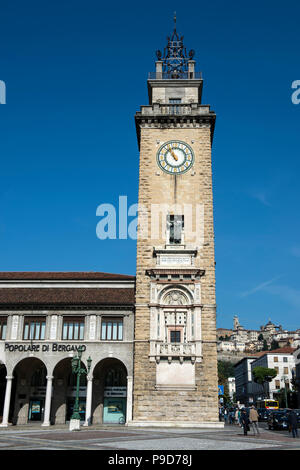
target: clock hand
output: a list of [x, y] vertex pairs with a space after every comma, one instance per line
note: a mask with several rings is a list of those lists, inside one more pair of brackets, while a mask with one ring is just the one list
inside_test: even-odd
[[178, 157], [176, 155], [172, 150], [171, 148], [170, 151], [170, 152], [173, 157], [176, 161], [178, 161]]

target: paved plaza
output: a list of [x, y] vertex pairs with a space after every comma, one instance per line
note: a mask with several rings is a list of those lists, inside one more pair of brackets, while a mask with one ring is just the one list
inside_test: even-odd
[[233, 450], [245, 451], [254, 450], [300, 450], [300, 438], [294, 438], [286, 431], [269, 431], [264, 423], [260, 425], [260, 435], [255, 437], [251, 431], [246, 437], [241, 428], [235, 425], [226, 425], [224, 429], [219, 429], [145, 428], [147, 429], [107, 426], [91, 426], [87, 428], [82, 427], [80, 431], [70, 431], [66, 425], [43, 428], [37, 425], [15, 426], [0, 429], [0, 449], [13, 451], [20, 450], [39, 450], [43, 451], [60, 450], [101, 450], [110, 451], [112, 456], [116, 456], [116, 451], [131, 451], [133, 456], [135, 451], [164, 451]]

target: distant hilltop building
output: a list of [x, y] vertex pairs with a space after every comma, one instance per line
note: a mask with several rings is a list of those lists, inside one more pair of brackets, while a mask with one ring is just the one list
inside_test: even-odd
[[218, 352], [219, 356], [223, 353], [236, 355], [238, 354], [255, 352], [263, 350], [268, 350], [287, 346], [296, 348], [300, 346], [300, 329], [293, 331], [284, 330], [281, 325], [274, 324], [270, 319], [266, 325], [262, 325], [259, 330], [246, 329], [245, 327], [241, 325], [238, 317], [236, 314], [233, 318], [233, 329], [218, 328], [217, 331]]
[[240, 326], [239, 320], [236, 314], [234, 317], [234, 330], [237, 330]]

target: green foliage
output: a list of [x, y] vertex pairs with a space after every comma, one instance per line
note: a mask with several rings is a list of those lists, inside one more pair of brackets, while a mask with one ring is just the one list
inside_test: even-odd
[[227, 391], [228, 387], [228, 384], [227, 379], [230, 377], [234, 377], [234, 367], [232, 363], [228, 361], [226, 361], [218, 360], [218, 381], [219, 385], [224, 385], [224, 391]]
[[265, 339], [263, 342], [263, 346], [262, 350], [265, 351], [269, 350], [268, 349], [267, 341]]
[[254, 382], [255, 382], [259, 384], [263, 387], [264, 394], [266, 392], [265, 388], [265, 384], [272, 381], [277, 375], [276, 369], [272, 369], [258, 366], [253, 369], [252, 373]]
[[271, 343], [271, 350], [274, 350], [279, 348], [279, 343], [275, 340], [274, 339]]
[[219, 378], [223, 378], [227, 381], [228, 378], [230, 377], [234, 377], [234, 366], [232, 362], [226, 361], [218, 360], [218, 372]]
[[225, 337], [221, 336], [220, 335], [218, 339], [221, 341], [229, 341], [230, 340], [230, 336], [226, 335]]
[[262, 385], [267, 382], [271, 382], [277, 375], [276, 369], [272, 369], [258, 366], [254, 368], [252, 372], [254, 380], [254, 382], [258, 383]]
[[230, 399], [228, 387], [228, 383], [227, 379], [230, 377], [234, 377], [234, 366], [231, 362], [227, 361], [218, 360], [218, 384], [224, 386], [224, 394], [223, 396], [224, 400], [224, 404], [227, 405], [230, 403]]
[[289, 389], [287, 391], [285, 388], [281, 388], [274, 396], [275, 399], [278, 399], [280, 408], [285, 408], [286, 406], [286, 401], [287, 399], [287, 404], [289, 408], [297, 408], [298, 404], [297, 396], [297, 392], [293, 390], [293, 391]]

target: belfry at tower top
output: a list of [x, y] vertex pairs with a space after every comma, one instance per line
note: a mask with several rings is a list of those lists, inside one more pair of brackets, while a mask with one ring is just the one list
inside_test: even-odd
[[155, 72], [149, 72], [147, 83], [149, 104], [141, 106], [139, 111], [135, 114], [135, 120], [138, 144], [140, 148], [141, 129], [146, 127], [161, 128], [172, 128], [185, 126], [206, 126], [210, 127], [211, 141], [213, 137], [216, 114], [210, 110], [210, 106], [202, 104], [202, 94], [203, 82], [201, 73], [195, 71], [194, 50], [187, 51], [183, 41], [183, 37], [178, 34], [176, 26], [176, 15], [174, 18], [174, 27], [172, 35], [167, 37], [167, 44], [163, 51], [156, 50]]
[[[156, 74], [150, 74], [149, 78], [176, 79], [201, 78], [201, 74], [194, 71], [194, 59], [195, 52], [192, 48], [188, 53], [183, 42], [184, 37], [179, 35], [176, 28], [176, 12], [174, 15], [174, 29], [172, 35], [167, 37], [167, 44], [163, 51], [159, 50], [156, 51], [157, 62], [156, 63]], [[157, 76], [158, 73], [162, 73], [160, 77]]]

